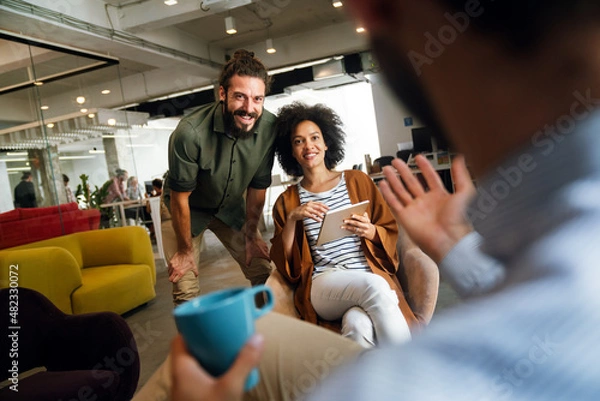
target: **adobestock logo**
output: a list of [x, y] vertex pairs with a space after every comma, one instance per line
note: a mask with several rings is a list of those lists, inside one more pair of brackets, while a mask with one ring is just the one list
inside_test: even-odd
[[453, 44], [460, 34], [464, 33], [468, 28], [472, 19], [480, 17], [485, 12], [479, 0], [468, 0], [464, 6], [464, 12], [457, 12], [453, 14], [446, 12], [443, 17], [449, 22], [439, 28], [436, 36], [430, 32], [425, 32], [424, 36], [427, 39], [422, 53], [418, 52], [414, 50], [410, 50], [407, 55], [418, 77], [422, 74], [422, 69], [424, 65], [429, 65], [433, 64], [434, 60], [443, 55], [447, 47]]
[[478, 196], [476, 203], [467, 209], [467, 215], [470, 221], [485, 220], [490, 213], [515, 189], [521, 186], [525, 176], [536, 170], [540, 161], [544, 158], [551, 156], [565, 139], [569, 135], [575, 132], [579, 122], [585, 121], [593, 113], [600, 108], [600, 98], [593, 98], [591, 88], [582, 92], [578, 90], [573, 92], [574, 100], [571, 105], [568, 112], [558, 117], [554, 122], [547, 124], [531, 136], [531, 146], [539, 151], [523, 152], [509, 165], [500, 166], [496, 168], [496, 179], [488, 184], [485, 188], [481, 186], [477, 188]]

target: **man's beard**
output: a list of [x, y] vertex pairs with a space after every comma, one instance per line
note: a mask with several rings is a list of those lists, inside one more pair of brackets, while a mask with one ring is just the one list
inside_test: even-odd
[[[232, 112], [228, 109], [227, 100], [225, 98], [224, 109], [224, 115], [225, 129], [228, 134], [235, 138], [242, 139], [246, 139], [252, 136], [254, 130], [260, 122], [260, 118], [257, 113], [247, 113], [241, 110], [236, 110]], [[246, 127], [237, 127], [234, 116], [236, 115], [244, 116], [248, 115], [255, 119], [254, 124], [251, 129], [247, 130]]]
[[452, 148], [452, 143], [448, 136], [440, 124], [432, 106], [416, 74], [410, 66], [410, 63], [405, 53], [400, 53], [392, 42], [392, 40], [387, 37], [380, 36], [372, 38], [372, 47], [377, 59], [381, 66], [387, 80], [396, 96], [407, 108], [412, 113], [426, 126], [430, 128], [434, 137], [448, 143]]

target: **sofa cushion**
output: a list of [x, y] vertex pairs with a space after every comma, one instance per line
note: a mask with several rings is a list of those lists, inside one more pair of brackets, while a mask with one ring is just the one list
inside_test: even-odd
[[82, 284], [81, 267], [66, 249], [58, 247], [43, 247], [34, 249], [10, 250], [0, 251], [0, 288], [7, 288], [10, 284], [8, 279], [10, 271], [19, 272], [18, 279], [19, 286], [35, 290], [43, 294], [59, 309], [64, 313], [72, 314], [71, 293]]
[[40, 372], [18, 382], [18, 392], [13, 391], [9, 387], [5, 387], [0, 390], [0, 399], [7, 401], [14, 401], [33, 400], [37, 401], [82, 400], [111, 401], [116, 399], [119, 382], [119, 376], [116, 372], [104, 370], [79, 370], [77, 371], [51, 372]]
[[[24, 209], [17, 209], [13, 212], [19, 212], [22, 218], [10, 221], [0, 222], [0, 249], [9, 248], [57, 237], [77, 232], [93, 230], [99, 228], [100, 218], [100, 213], [97, 209], [87, 210], [78, 210], [76, 202], [60, 206], [61, 213], [58, 213], [59, 207]], [[30, 217], [23, 220], [23, 216]]]
[[75, 201], [70, 203], [64, 204], [58, 206], [54, 206], [33, 208], [22, 208], [16, 209], [20, 212], [20, 217], [22, 220], [26, 219], [37, 218], [42, 216], [55, 215], [59, 213], [63, 213], [71, 211], [78, 210], [78, 205]]
[[15, 221], [20, 219], [20, 214], [19, 209], [16, 209], [3, 213], [0, 214], [0, 223]]
[[75, 290], [72, 295], [72, 307], [75, 314], [103, 311], [111, 311], [121, 315], [131, 309], [131, 305], [139, 306], [153, 299], [156, 295], [152, 279], [153, 275], [150, 266], [142, 264], [121, 264], [86, 268], [82, 268], [82, 286]]
[[82, 251], [79, 242], [79, 240], [76, 235], [66, 235], [35, 242], [29, 243], [8, 249], [11, 250], [32, 249], [36, 248], [47, 247], [58, 247], [63, 248], [69, 252], [75, 259], [78, 266], [81, 267], [83, 266], [83, 262]]

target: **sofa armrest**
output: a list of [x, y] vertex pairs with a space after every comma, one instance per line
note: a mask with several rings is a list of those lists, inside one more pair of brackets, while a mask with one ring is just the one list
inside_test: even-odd
[[84, 268], [120, 264], [140, 264], [147, 265], [151, 268], [153, 284], [156, 284], [156, 276], [154, 255], [150, 238], [143, 227], [136, 226], [124, 227], [96, 230], [78, 233], [77, 238], [79, 242], [81, 250]]
[[274, 294], [275, 303], [273, 311], [293, 317], [300, 318], [300, 316], [295, 307], [294, 300], [294, 290], [291, 284], [287, 282], [283, 276], [279, 273], [277, 269], [273, 269], [265, 283], [269, 287], [270, 287]]
[[[44, 364], [49, 371], [91, 370], [94, 377], [100, 378], [100, 372], [104, 370], [112, 371], [119, 375], [119, 394], [125, 394], [125, 399], [130, 400], [137, 387], [140, 371], [140, 359], [134, 335], [125, 320], [117, 314], [112, 312], [99, 312], [70, 316], [54, 321], [46, 339], [47, 358]], [[108, 376], [106, 386], [113, 385], [111, 376]]]
[[9, 288], [11, 280], [18, 282], [18, 286], [35, 290], [41, 293], [45, 296], [64, 313], [72, 314], [71, 297], [72, 292], [82, 285], [82, 277], [80, 267], [74, 257], [66, 249], [58, 247], [42, 247], [22, 250], [8, 250], [0, 251], [0, 288]]

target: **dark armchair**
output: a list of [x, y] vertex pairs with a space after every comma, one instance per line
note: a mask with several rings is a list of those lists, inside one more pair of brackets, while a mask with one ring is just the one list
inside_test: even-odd
[[[140, 368], [139, 356], [133, 334], [123, 318], [112, 312], [102, 312], [68, 316], [62, 312], [40, 293], [26, 288], [17, 288], [18, 294], [12, 289], [0, 289], [0, 303], [2, 307], [0, 322], [0, 348], [6, 351], [0, 361], [0, 381], [10, 380], [9, 385], [0, 389], [0, 399], [7, 401], [14, 400], [68, 400], [75, 399], [114, 400], [128, 400], [132, 398], [138, 383]], [[17, 380], [18, 374], [43, 366], [45, 370]], [[18, 382], [18, 392], [10, 388]], [[18, 368], [18, 373], [14, 370], [15, 363]]]

